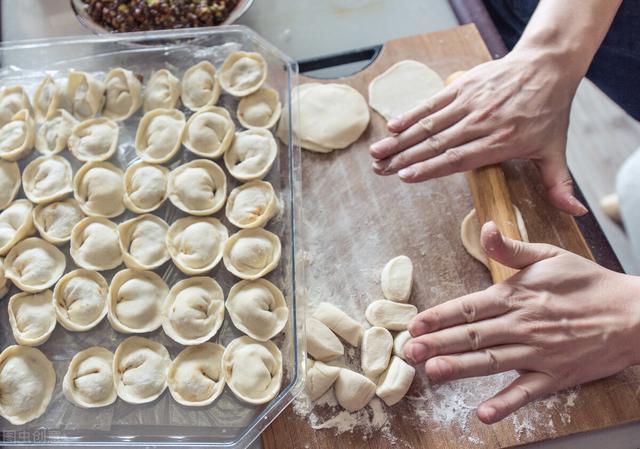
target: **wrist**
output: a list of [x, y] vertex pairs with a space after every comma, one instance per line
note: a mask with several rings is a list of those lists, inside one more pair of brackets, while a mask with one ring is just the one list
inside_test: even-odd
[[523, 37], [510, 53], [519, 58], [524, 58], [529, 62], [534, 64], [540, 68], [557, 73], [559, 77], [577, 88], [577, 86], [585, 75], [588, 69], [592, 57], [583, 54], [584, 49], [570, 40], [557, 42], [557, 33], [537, 32], [532, 36]]

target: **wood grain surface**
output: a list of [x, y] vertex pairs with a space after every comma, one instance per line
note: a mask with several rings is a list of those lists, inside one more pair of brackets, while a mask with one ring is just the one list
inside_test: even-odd
[[[391, 257], [406, 253], [414, 262], [414, 290], [411, 302], [422, 309], [491, 285], [489, 272], [465, 252], [460, 241], [460, 222], [473, 206], [470, 189], [463, 174], [414, 185], [403, 184], [395, 177], [379, 177], [373, 174], [367, 149], [370, 143], [386, 135], [384, 119], [372, 112], [371, 124], [360, 139], [349, 149], [326, 155], [304, 152], [302, 164], [303, 192], [303, 236], [309, 256], [306, 291], [311, 302], [328, 301], [341, 306], [350, 314], [363, 313], [368, 303], [382, 297], [379, 284], [380, 270]], [[416, 419], [416, 405], [406, 400], [388, 410], [391, 438], [375, 432], [367, 434], [361, 429], [339, 434], [332, 429], [313, 430], [307, 418], [298, 416], [290, 406], [262, 435], [264, 449], [355, 449], [359, 448], [382, 449], [399, 447], [422, 448], [446, 448], [509, 447], [615, 425], [640, 419], [640, 371], [628, 370], [614, 377], [582, 386], [562, 414], [548, 404], [537, 403], [526, 407], [510, 419], [491, 426], [482, 425], [473, 415], [472, 408], [464, 422], [444, 422], [434, 413], [426, 413], [421, 421]], [[362, 72], [340, 81], [357, 89], [367, 98], [367, 85], [378, 74], [400, 60], [413, 59], [427, 63], [444, 78], [457, 70], [466, 70], [491, 58], [473, 24], [442, 31], [387, 42], [378, 58]], [[592, 257], [573, 219], [555, 210], [547, 203], [536, 171], [530, 163], [521, 161], [502, 164], [511, 199], [523, 214], [531, 241], [552, 243], [584, 256]], [[495, 393], [488, 378], [475, 381], [473, 393]], [[424, 376], [418, 376], [408, 396], [420, 397], [425, 387]], [[448, 397], [442, 394], [421, 405], [431, 410]], [[567, 396], [560, 394], [558, 401], [566, 402]], [[528, 423], [524, 431], [517, 424]]]

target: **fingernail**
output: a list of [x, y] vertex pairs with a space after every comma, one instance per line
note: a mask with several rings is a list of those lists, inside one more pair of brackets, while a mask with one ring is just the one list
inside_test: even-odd
[[407, 329], [412, 337], [416, 337], [424, 334], [428, 332], [428, 328], [427, 324], [423, 321], [419, 320], [415, 320], [411, 322], [410, 322]]
[[438, 358], [435, 362], [436, 367], [438, 375], [438, 379], [443, 380], [445, 380], [451, 377], [452, 373], [452, 368], [450, 364], [443, 360], [439, 359]]
[[584, 215], [588, 213], [588, 209], [576, 198], [572, 195], [569, 199], [569, 203], [573, 206], [579, 210], [578, 215]]
[[409, 349], [409, 353], [414, 361], [418, 362], [423, 360], [427, 357], [429, 352], [428, 347], [421, 343], [412, 342]]
[[398, 117], [391, 119], [388, 123], [388, 127], [392, 128], [396, 128], [401, 126], [402, 124], [402, 117]]
[[494, 407], [490, 406], [486, 407], [485, 408], [485, 417], [488, 421], [493, 422], [494, 422], [497, 416], [497, 411]]
[[402, 169], [398, 172], [398, 176], [404, 179], [408, 179], [412, 178], [415, 174], [415, 170], [410, 167]]
[[386, 147], [386, 138], [382, 140], [378, 141], [371, 145], [370, 147], [370, 151], [373, 152], [382, 152]]

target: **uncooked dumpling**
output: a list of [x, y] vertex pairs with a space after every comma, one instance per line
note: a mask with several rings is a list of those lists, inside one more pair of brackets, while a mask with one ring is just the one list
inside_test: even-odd
[[126, 333], [146, 333], [156, 330], [161, 326], [162, 318], [162, 306], [169, 292], [169, 288], [159, 275], [151, 271], [142, 271], [127, 269], [117, 273], [112, 279], [109, 292], [108, 311], [108, 319], [114, 329], [119, 332]]
[[182, 80], [182, 91], [181, 98], [184, 106], [193, 111], [197, 111], [205, 107], [215, 105], [220, 97], [220, 88], [215, 67], [209, 61], [202, 61], [188, 69], [184, 74]]
[[281, 253], [281, 243], [278, 236], [261, 228], [254, 229], [245, 229], [238, 232], [230, 237], [225, 244], [224, 248], [223, 259], [225, 267], [233, 274], [242, 279], [249, 280], [253, 280], [264, 276], [275, 269], [280, 261]]
[[203, 343], [203, 344], [186, 348], [175, 358], [169, 367], [167, 379], [170, 393], [176, 402], [186, 406], [205, 406], [214, 402], [224, 390], [225, 384], [222, 371], [222, 358], [225, 348], [215, 343]]
[[120, 121], [126, 120], [130, 117], [138, 110], [142, 103], [141, 84], [133, 72], [122, 68], [115, 68], [108, 73], [105, 82], [106, 87], [105, 102], [103, 112], [104, 116], [113, 120]]
[[413, 279], [413, 265], [411, 259], [406, 256], [399, 256], [390, 260], [385, 266], [381, 274], [381, 288], [386, 299], [401, 302], [407, 302], [411, 294]]
[[392, 331], [401, 331], [406, 330], [408, 324], [417, 314], [417, 309], [414, 305], [401, 303], [387, 300], [378, 300], [370, 303], [365, 312], [366, 319], [373, 326], [379, 326]]
[[166, 69], [162, 69], [153, 73], [149, 81], [145, 87], [143, 108], [145, 113], [155, 109], [171, 109], [176, 108], [180, 96], [181, 90], [180, 81], [171, 72]]
[[306, 388], [310, 400], [313, 401], [317, 400], [327, 392], [335, 382], [340, 372], [341, 368], [339, 367], [328, 365], [320, 361], [316, 361], [309, 358], [307, 361], [307, 376], [305, 380]]
[[32, 204], [27, 200], [23, 199], [19, 199], [10, 204], [4, 211], [0, 212], [0, 256], [5, 256], [14, 245], [21, 240], [34, 232], [32, 212], [33, 208]]
[[70, 240], [73, 227], [85, 216], [75, 199], [65, 199], [64, 201], [56, 202], [37, 206], [33, 212], [33, 222], [41, 237], [51, 243], [58, 245], [64, 244]]
[[2, 299], [8, 292], [10, 285], [5, 275], [4, 268], [4, 261], [1, 257], [0, 260], [0, 299]]
[[176, 207], [191, 215], [204, 216], [213, 214], [223, 207], [226, 197], [226, 177], [223, 171], [215, 162], [204, 159], [198, 159], [179, 166], [169, 174], [168, 185], [169, 199]]
[[45, 77], [36, 89], [33, 99], [33, 108], [35, 120], [38, 123], [42, 123], [55, 111], [60, 107], [61, 97], [60, 89], [53, 78], [49, 75], [46, 75]]
[[257, 91], [241, 99], [238, 105], [237, 112], [237, 117], [241, 125], [249, 129], [262, 128], [267, 129], [272, 127], [276, 124], [280, 117], [282, 108], [278, 92], [268, 87], [263, 87]]
[[0, 210], [5, 209], [14, 199], [21, 185], [20, 169], [17, 163], [0, 160]]
[[169, 161], [179, 150], [186, 122], [185, 116], [181, 111], [174, 109], [155, 109], [143, 115], [139, 123], [135, 139], [135, 148], [138, 155], [143, 161], [161, 164]]
[[230, 94], [237, 97], [243, 97], [257, 91], [264, 83], [267, 77], [267, 64], [263, 56], [258, 53], [237, 51], [230, 54], [225, 60], [220, 70], [220, 84], [225, 91]]
[[71, 112], [78, 120], [85, 120], [96, 116], [102, 109], [105, 99], [105, 85], [93, 76], [87, 73], [79, 71], [71, 71], [68, 78], [67, 87], [67, 97], [70, 103]]
[[167, 234], [167, 247], [174, 264], [184, 273], [190, 275], [204, 274], [214, 268], [222, 258], [224, 245], [228, 238], [228, 232], [225, 226], [217, 219], [210, 217], [187, 217], [177, 220], [171, 225]]
[[15, 114], [24, 109], [31, 111], [31, 106], [28, 95], [22, 86], [12, 86], [3, 88], [0, 92], [0, 126], [2, 126], [10, 121]]
[[38, 293], [31, 293], [21, 292], [11, 297], [8, 304], [8, 310], [9, 320], [15, 341], [20, 345], [31, 346], [39, 346], [47, 341], [55, 328], [56, 324], [52, 293], [49, 289]]
[[278, 203], [275, 192], [272, 185], [266, 181], [255, 180], [241, 185], [231, 191], [226, 206], [226, 215], [228, 220], [234, 225], [240, 228], [254, 228], [263, 226], [278, 212]]
[[79, 407], [88, 408], [104, 407], [115, 402], [117, 395], [114, 383], [113, 368], [113, 362], [114, 356], [112, 352], [104, 348], [94, 346], [77, 353], [72, 359], [62, 382], [63, 393], [70, 402]]
[[232, 146], [224, 153], [224, 162], [230, 174], [235, 178], [241, 181], [248, 181], [263, 178], [271, 168], [277, 155], [278, 150], [278, 146], [273, 136], [269, 131], [261, 129], [255, 129], [236, 133]]
[[163, 306], [162, 317], [162, 325], [166, 334], [175, 341], [183, 345], [196, 345], [206, 342], [215, 336], [223, 323], [225, 307], [223, 290], [213, 278], [207, 277], [191, 277], [176, 283], [171, 289]]
[[73, 128], [68, 140], [68, 145], [71, 152], [77, 159], [84, 162], [93, 161], [103, 161], [109, 159], [115, 152], [118, 146], [119, 127], [117, 123], [107, 118], [101, 117], [84, 121], [78, 124]]
[[63, 276], [55, 286], [53, 297], [56, 315], [59, 322], [65, 329], [75, 332], [83, 332], [92, 329], [101, 322], [107, 312], [107, 302], [108, 284], [102, 275], [95, 271], [83, 269], [77, 269]]
[[166, 222], [155, 215], [145, 214], [126, 221], [118, 225], [119, 239], [125, 265], [129, 268], [143, 270], [151, 270], [157, 268], [166, 262], [170, 257], [165, 243], [168, 226]]
[[35, 141], [35, 125], [30, 113], [28, 110], [24, 109], [19, 111], [6, 122], [0, 129], [0, 158], [9, 161], [16, 161], [21, 159], [32, 151]]
[[225, 153], [230, 146], [233, 140], [235, 131], [235, 126], [227, 110], [221, 107], [209, 106], [200, 110], [191, 116], [186, 125], [185, 131], [182, 138], [182, 142], [189, 151], [199, 156], [214, 159], [218, 158]]
[[387, 120], [398, 117], [425, 102], [444, 87], [444, 83], [438, 74], [426, 65], [413, 60], [405, 60], [397, 63], [371, 81], [369, 88], [369, 105]]
[[23, 172], [23, 186], [25, 194], [30, 201], [36, 204], [45, 204], [59, 199], [73, 191], [73, 174], [71, 166], [67, 160], [59, 156], [56, 155], [52, 156], [42, 156], [35, 159], [26, 166]]
[[64, 254], [52, 244], [36, 237], [32, 237], [21, 241], [10, 250], [4, 261], [5, 275], [20, 289], [27, 292], [38, 292], [53, 286], [63, 274], [66, 266], [66, 260]]
[[113, 269], [122, 263], [123, 259], [118, 236], [117, 228], [116, 224], [102, 217], [87, 217], [75, 225], [71, 234], [70, 254], [76, 264], [81, 267], [89, 270], [102, 271]]
[[114, 369], [114, 379], [118, 397], [129, 404], [141, 404], [151, 402], [160, 396], [167, 387], [167, 374], [171, 359], [169, 353], [165, 347], [159, 343], [142, 337], [133, 336], [126, 339], [119, 345], [114, 355], [113, 365]]
[[343, 408], [351, 412], [354, 412], [363, 408], [369, 403], [375, 394], [376, 390], [376, 384], [363, 375], [342, 367], [336, 381], [334, 389], [337, 401]]
[[12, 345], [3, 350], [0, 354], [0, 415], [14, 425], [23, 425], [40, 417], [48, 407], [55, 387], [56, 378], [55, 371], [52, 364], [40, 350], [31, 347]]
[[79, 205], [85, 214], [91, 216], [101, 216], [109, 218], [115, 217], [123, 213], [125, 209], [123, 201], [124, 192], [123, 181], [123, 173], [119, 168], [108, 162], [88, 162], [81, 167], [76, 174], [74, 180], [74, 195]]
[[260, 342], [246, 336], [235, 338], [225, 349], [223, 357], [223, 371], [225, 381], [237, 398], [248, 403], [256, 405], [267, 403], [277, 395], [281, 387], [282, 377], [282, 353], [272, 341]]
[[253, 338], [260, 341], [267, 341], [282, 331], [288, 320], [289, 311], [283, 294], [274, 284], [264, 279], [258, 279], [253, 281], [241, 281], [232, 287], [227, 298], [226, 307], [236, 328]]
[[123, 200], [126, 207], [133, 212], [142, 214], [152, 212], [161, 206], [168, 197], [168, 189], [167, 189], [169, 170], [164, 166], [151, 164], [141, 161], [139, 161], [128, 167], [124, 175], [124, 196]]
[[35, 139], [35, 147], [42, 155], [53, 155], [59, 153], [64, 150], [67, 146], [69, 138], [73, 129], [79, 122], [73, 116], [63, 109], [58, 109], [48, 115], [46, 120], [39, 126]]

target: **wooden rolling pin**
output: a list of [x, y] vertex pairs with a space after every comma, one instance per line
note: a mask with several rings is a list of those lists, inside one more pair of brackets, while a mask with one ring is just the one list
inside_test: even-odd
[[[504, 235], [513, 239], [522, 240], [506, 180], [503, 170], [499, 165], [490, 165], [467, 172], [466, 176], [472, 195], [477, 217], [481, 225], [489, 221], [493, 221]], [[494, 283], [502, 282], [517, 272], [515, 269], [505, 266], [489, 258], [489, 267]], [[449, 84], [465, 72], [461, 71], [452, 73], [446, 80], [445, 85]]]

